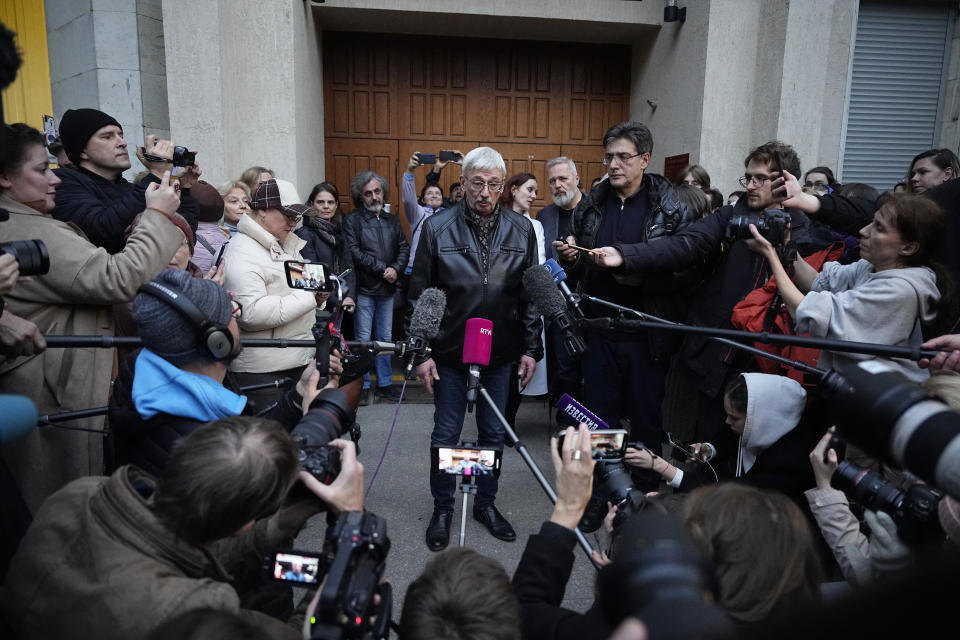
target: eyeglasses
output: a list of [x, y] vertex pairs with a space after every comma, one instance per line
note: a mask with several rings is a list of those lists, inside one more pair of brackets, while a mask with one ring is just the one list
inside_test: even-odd
[[762, 187], [767, 182], [771, 180], [771, 176], [745, 174], [745, 175], [739, 178], [738, 182], [742, 187], [746, 188], [752, 184], [758, 187]]
[[622, 165], [631, 159], [643, 155], [640, 153], [634, 154], [619, 153], [615, 154], [605, 154], [602, 158], [602, 165], [609, 166], [615, 159]]
[[284, 216], [290, 223], [295, 224], [299, 224], [302, 220], [304, 215], [299, 215], [293, 216], [284, 214]]
[[501, 193], [505, 185], [501, 182], [492, 182], [488, 183], [481, 180], [472, 180], [466, 183], [470, 190], [473, 194], [478, 195], [486, 188], [488, 188], [491, 194]]

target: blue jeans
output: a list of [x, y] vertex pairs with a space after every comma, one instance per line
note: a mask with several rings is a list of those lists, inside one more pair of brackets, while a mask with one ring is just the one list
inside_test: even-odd
[[[359, 341], [371, 341], [371, 331], [375, 333], [373, 339], [379, 341], [392, 342], [392, 321], [394, 296], [372, 296], [359, 294], [356, 303], [356, 336]], [[384, 354], [376, 357], [375, 367], [378, 387], [387, 387], [391, 385], [392, 371], [391, 354]], [[363, 383], [363, 389], [370, 389], [370, 375], [365, 373]]]
[[[459, 444], [467, 405], [466, 394], [468, 375], [466, 371], [437, 364], [439, 380], [434, 381], [434, 399], [435, 403], [434, 428], [431, 437], [431, 445], [452, 446]], [[477, 446], [503, 449], [505, 430], [485, 400], [479, 394], [475, 409], [478, 432]], [[496, 368], [481, 369], [481, 383], [501, 412], [505, 409], [510, 379], [511, 364], [507, 364]], [[454, 510], [457, 476], [430, 473], [430, 484], [436, 510]], [[476, 481], [478, 489], [475, 507], [493, 506], [499, 482], [496, 477], [492, 476], [477, 476]]]

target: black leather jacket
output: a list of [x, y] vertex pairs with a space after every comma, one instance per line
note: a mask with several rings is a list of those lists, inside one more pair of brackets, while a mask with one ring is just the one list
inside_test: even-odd
[[374, 296], [394, 295], [395, 285], [383, 279], [383, 272], [388, 267], [392, 267], [400, 277], [404, 272], [409, 258], [409, 246], [398, 218], [383, 211], [378, 216], [364, 209], [357, 209], [347, 216], [345, 225], [346, 231], [346, 243], [351, 253], [352, 260], [357, 273], [358, 293]]
[[[634, 308], [669, 320], [680, 321], [685, 316], [688, 292], [699, 283], [699, 276], [692, 270], [679, 272], [665, 271], [644, 273], [628, 272], [621, 269], [610, 272], [618, 284], [631, 289], [637, 299]], [[648, 196], [649, 212], [646, 219], [642, 243], [651, 242], [678, 232], [693, 222], [693, 214], [677, 196], [670, 182], [662, 176], [644, 172], [643, 183]], [[595, 248], [595, 241], [602, 219], [605, 199], [618, 197], [613, 191], [608, 181], [604, 179], [590, 192], [588, 204], [574, 212], [570, 229], [578, 245], [588, 248]], [[679, 346], [679, 338], [660, 332], [649, 332], [651, 354], [658, 359], [664, 359]], [[600, 268], [578, 254], [576, 262], [566, 268], [579, 278], [581, 291], [591, 293], [591, 274]]]
[[407, 313], [406, 326], [408, 330], [411, 313], [422, 291], [429, 287], [438, 287], [446, 293], [447, 301], [439, 336], [431, 342], [432, 358], [445, 366], [462, 367], [462, 353], [466, 320], [474, 317], [490, 319], [493, 323], [493, 339], [490, 363], [493, 367], [516, 361], [524, 354], [538, 360], [544, 355], [541, 337], [542, 323], [535, 306], [524, 291], [521, 278], [524, 271], [538, 261], [535, 232], [529, 221], [514, 211], [500, 207], [498, 220], [491, 236], [488, 271], [483, 272], [476, 226], [466, 215], [465, 202], [461, 201], [452, 208], [432, 215], [424, 222], [412, 271], [409, 292], [411, 306]]

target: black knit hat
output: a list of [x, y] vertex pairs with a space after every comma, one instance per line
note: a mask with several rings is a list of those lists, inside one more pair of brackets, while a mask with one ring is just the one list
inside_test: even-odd
[[[179, 366], [210, 357], [201, 343], [199, 328], [193, 324], [189, 318], [168, 303], [150, 294], [138, 293], [133, 302], [133, 316], [138, 326], [143, 346], [173, 364]], [[230, 297], [224, 289], [213, 281], [191, 276], [190, 271], [168, 269], [161, 272], [154, 280], [159, 283], [176, 288], [192, 301], [205, 316], [221, 326], [226, 326], [230, 321], [233, 309]]]
[[59, 128], [60, 138], [67, 156], [77, 166], [81, 160], [81, 155], [89, 140], [99, 129], [109, 125], [115, 125], [123, 129], [119, 122], [111, 116], [99, 110], [88, 108], [66, 110], [61, 120]]

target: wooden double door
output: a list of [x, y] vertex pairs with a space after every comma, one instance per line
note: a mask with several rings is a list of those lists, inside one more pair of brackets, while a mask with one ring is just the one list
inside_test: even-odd
[[[584, 186], [603, 174], [601, 136], [607, 128], [628, 116], [630, 49], [624, 46], [454, 38], [444, 38], [329, 32], [324, 34], [324, 81], [326, 177], [339, 187], [344, 210], [353, 209], [348, 183], [359, 170], [372, 169], [391, 181], [390, 205], [408, 228], [400, 203], [400, 179], [414, 151], [429, 153], [455, 149], [465, 153], [479, 146], [492, 146], [505, 157], [508, 175], [528, 171], [537, 177], [540, 189], [533, 213], [550, 202], [545, 166], [548, 159], [565, 154], [575, 160]], [[440, 180], [445, 192], [460, 176], [460, 166], [448, 163]], [[429, 168], [416, 170], [418, 193]]]

